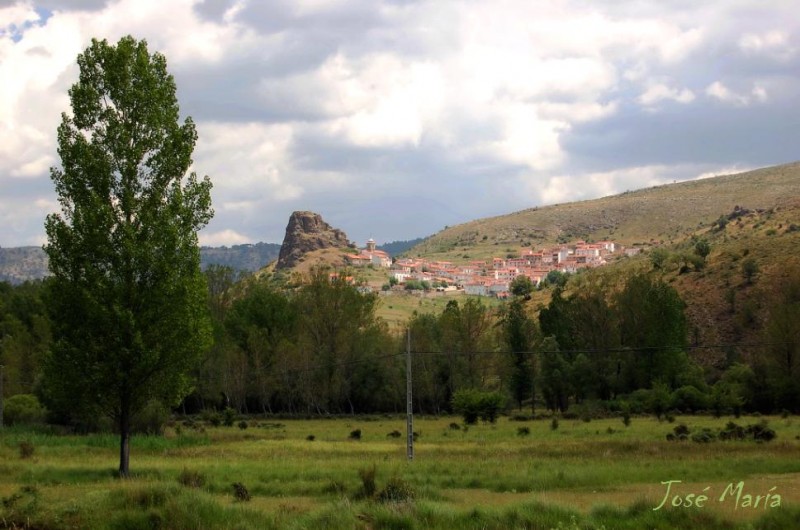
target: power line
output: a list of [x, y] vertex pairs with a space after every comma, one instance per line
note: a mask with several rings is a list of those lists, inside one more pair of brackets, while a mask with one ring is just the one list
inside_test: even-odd
[[524, 351], [502, 350], [487, 350], [453, 351], [440, 350], [436, 351], [412, 351], [413, 354], [430, 355], [463, 355], [467, 354], [476, 355], [509, 354], [546, 354], [559, 353], [563, 354], [626, 353], [631, 354], [662, 351], [675, 352], [681, 352], [706, 349], [751, 348], [757, 348], [773, 346], [780, 346], [794, 344], [793, 342], [761, 342], [759, 343], [731, 343], [708, 345], [664, 346], [648, 346], [632, 347], [585, 349], [557, 350], [528, 350]]

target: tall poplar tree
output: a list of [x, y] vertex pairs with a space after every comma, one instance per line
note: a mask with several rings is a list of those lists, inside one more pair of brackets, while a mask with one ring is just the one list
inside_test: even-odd
[[120, 476], [128, 476], [132, 416], [152, 399], [174, 404], [190, 390], [189, 373], [211, 340], [204, 276], [200, 272], [197, 232], [211, 220], [210, 179], [187, 175], [198, 134], [190, 117], [180, 124], [176, 87], [162, 54], [148, 52], [146, 42], [126, 36], [115, 45], [96, 40], [78, 57], [79, 79], [69, 90], [72, 114], [64, 114], [57, 133], [61, 168], [50, 169], [62, 212], [49, 215], [46, 221], [47, 243], [45, 247], [54, 279], [48, 298], [54, 324], [54, 344], [45, 366], [45, 388], [53, 405], [62, 410], [104, 412], [114, 418], [120, 433]]

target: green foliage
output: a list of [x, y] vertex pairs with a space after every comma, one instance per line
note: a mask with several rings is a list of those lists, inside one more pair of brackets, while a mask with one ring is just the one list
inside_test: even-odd
[[50, 172], [63, 211], [46, 217], [47, 244], [45, 248], [53, 277], [47, 297], [57, 343], [45, 366], [45, 394], [55, 410], [103, 411], [117, 420], [121, 438], [120, 475], [129, 474], [128, 445], [133, 415], [154, 398], [170, 404], [180, 400], [190, 390], [189, 373], [211, 341], [204, 276], [200, 272], [197, 232], [211, 220], [210, 180], [187, 175], [197, 135], [191, 118], [180, 124], [175, 84], [162, 55], [148, 52], [146, 42], [124, 37], [115, 46], [96, 39], [78, 58], [79, 80], [69, 91], [72, 114], [63, 114], [57, 135], [61, 167]]
[[381, 502], [401, 502], [413, 500], [416, 494], [413, 488], [408, 482], [397, 476], [393, 476], [389, 480], [384, 488], [377, 494], [377, 500]]
[[741, 272], [744, 278], [746, 283], [751, 283], [760, 270], [758, 263], [753, 257], [748, 257], [742, 261], [741, 266]]
[[251, 495], [249, 491], [245, 485], [241, 482], [237, 482], [232, 484], [234, 498], [238, 501], [242, 502], [246, 502], [251, 500]]
[[711, 248], [709, 242], [705, 239], [700, 239], [695, 242], [694, 248], [694, 252], [704, 260], [710, 254]]
[[510, 291], [514, 296], [521, 297], [528, 297], [534, 291], [534, 286], [531, 280], [528, 276], [520, 275], [513, 279], [510, 285]]
[[223, 410], [222, 417], [222, 424], [227, 427], [233, 426], [236, 419], [236, 412], [232, 407], [227, 407]]
[[544, 285], [564, 288], [568, 280], [569, 275], [559, 270], [552, 270], [545, 276]]
[[5, 400], [4, 405], [4, 423], [8, 425], [28, 425], [42, 423], [45, 419], [47, 412], [41, 404], [36, 396], [29, 394], [17, 394]]
[[649, 256], [653, 269], [658, 270], [663, 270], [670, 257], [668, 250], [658, 247], [653, 249], [649, 252]]
[[533, 398], [534, 380], [535, 375], [532, 354], [537, 333], [535, 322], [527, 315], [524, 304], [517, 298], [510, 303], [503, 314], [501, 321], [502, 330], [507, 347], [510, 352], [511, 374], [509, 381], [511, 394], [521, 410], [524, 399]]
[[693, 386], [686, 385], [674, 390], [671, 396], [671, 408], [683, 412], [697, 412], [709, 409], [709, 396]]
[[479, 418], [485, 422], [494, 423], [499, 413], [505, 406], [505, 396], [498, 392], [489, 392], [468, 388], [459, 390], [453, 395], [452, 403], [454, 411], [461, 415], [465, 424], [470, 425], [476, 424]]
[[145, 406], [134, 415], [131, 424], [131, 432], [139, 434], [158, 435], [163, 434], [164, 426], [168, 420], [170, 415], [170, 410], [157, 400], [150, 400]]

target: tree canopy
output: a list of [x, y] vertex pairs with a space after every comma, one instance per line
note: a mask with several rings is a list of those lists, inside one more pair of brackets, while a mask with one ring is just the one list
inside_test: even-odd
[[148, 52], [146, 42], [126, 36], [115, 45], [96, 40], [78, 57], [79, 79], [69, 91], [72, 114], [64, 113], [57, 133], [61, 167], [50, 170], [62, 213], [49, 215], [46, 221], [47, 243], [45, 247], [53, 276], [48, 299], [54, 330], [54, 345], [45, 365], [45, 385], [50, 407], [69, 415], [103, 412], [113, 417], [121, 434], [119, 471], [122, 476], [129, 474], [129, 442], [132, 416], [154, 398], [168, 404], [177, 402], [191, 389], [188, 374], [211, 339], [205, 281], [200, 271], [197, 232], [211, 220], [210, 178], [188, 174], [197, 133], [190, 117], [180, 123], [175, 84], [162, 54]]

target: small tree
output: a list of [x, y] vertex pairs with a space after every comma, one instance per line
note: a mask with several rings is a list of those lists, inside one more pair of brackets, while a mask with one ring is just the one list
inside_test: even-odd
[[62, 411], [105, 412], [116, 420], [120, 435], [120, 476], [128, 476], [132, 418], [152, 399], [174, 404], [190, 391], [189, 372], [211, 340], [205, 279], [200, 271], [197, 231], [212, 219], [209, 178], [199, 181], [193, 173], [186, 177], [197, 136], [193, 122], [188, 118], [180, 125], [175, 83], [161, 54], [148, 52], [146, 42], [125, 37], [115, 46], [96, 40], [78, 58], [79, 80], [69, 91], [72, 115], [63, 114], [58, 131], [58, 148], [62, 168], [50, 170], [62, 211], [46, 219], [47, 244], [45, 248], [53, 277], [48, 298], [56, 343], [45, 365], [45, 389], [51, 404]]
[[745, 280], [748, 284], [752, 283], [753, 279], [759, 272], [759, 267], [757, 262], [753, 257], [749, 257], [742, 261], [741, 269], [742, 273]]
[[704, 260], [705, 260], [710, 253], [711, 248], [709, 242], [704, 239], [700, 239], [695, 243], [694, 252]]
[[510, 289], [511, 293], [515, 296], [522, 297], [528, 297], [532, 293], [534, 288], [533, 284], [531, 280], [528, 276], [523, 275], [519, 275], [512, 281], [510, 285]]

